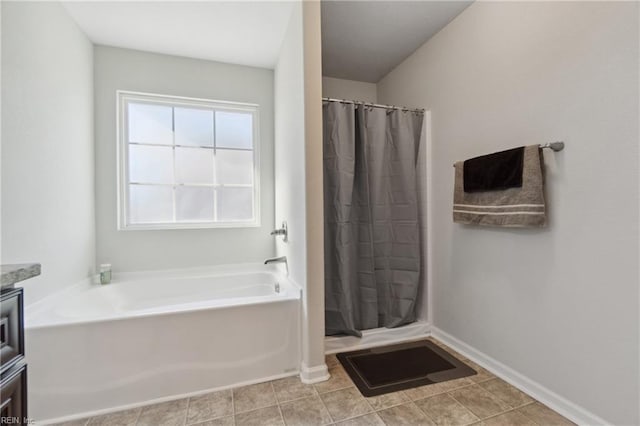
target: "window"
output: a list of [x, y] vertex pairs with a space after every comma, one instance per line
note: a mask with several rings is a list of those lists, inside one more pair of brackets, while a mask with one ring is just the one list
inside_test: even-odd
[[258, 105], [253, 105], [118, 91], [119, 139], [119, 229], [160, 229], [259, 226], [258, 118]]

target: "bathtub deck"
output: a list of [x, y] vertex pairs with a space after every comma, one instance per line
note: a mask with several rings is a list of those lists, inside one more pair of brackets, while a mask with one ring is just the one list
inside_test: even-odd
[[[70, 426], [107, 424], [130, 425], [192, 425], [199, 424], [203, 426], [286, 425], [300, 424], [309, 425], [322, 425], [335, 424], [352, 425], [441, 424], [445, 420], [455, 419], [459, 424], [508, 425], [512, 424], [533, 425], [573, 425], [569, 421], [527, 395], [497, 378], [487, 371], [467, 360], [479, 374], [475, 376], [442, 383], [447, 386], [430, 385], [370, 398], [363, 397], [333, 355], [328, 355], [327, 362], [332, 376], [330, 380], [314, 385], [303, 385], [296, 376], [185, 399], [114, 413], [108, 415], [58, 424]], [[453, 355], [462, 358], [453, 351], [436, 341]]]

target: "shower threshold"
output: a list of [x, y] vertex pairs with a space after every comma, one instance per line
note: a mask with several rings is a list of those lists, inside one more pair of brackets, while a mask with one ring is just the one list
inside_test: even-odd
[[325, 337], [325, 354], [331, 354], [341, 352], [364, 349], [398, 343], [403, 343], [423, 339], [429, 336], [431, 331], [431, 325], [424, 321], [418, 321], [401, 327], [393, 328], [379, 328], [362, 331], [362, 338], [352, 336], [329, 336]]

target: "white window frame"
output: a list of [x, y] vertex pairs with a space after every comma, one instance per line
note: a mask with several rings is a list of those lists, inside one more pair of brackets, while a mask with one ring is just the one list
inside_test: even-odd
[[[247, 228], [260, 226], [260, 175], [259, 104], [232, 102], [156, 94], [121, 90], [116, 90], [117, 105], [116, 112], [117, 148], [118, 230], [162, 230], [216, 228]], [[171, 106], [204, 108], [216, 111], [241, 112], [251, 113], [253, 118], [253, 162], [254, 166], [253, 187], [253, 195], [254, 221], [236, 221], [216, 222], [212, 221], [198, 222], [173, 222], [138, 224], [129, 223], [128, 201], [129, 195], [128, 138], [127, 102], [133, 102], [164, 104]], [[232, 187], [235, 185], [226, 185], [214, 183], [213, 188]], [[174, 184], [174, 195], [175, 187], [180, 184]]]

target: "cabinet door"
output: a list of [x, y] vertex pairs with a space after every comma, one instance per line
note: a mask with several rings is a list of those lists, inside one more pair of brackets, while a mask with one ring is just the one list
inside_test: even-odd
[[9, 371], [2, 380], [0, 387], [2, 390], [0, 400], [1, 424], [25, 425], [29, 423], [27, 415], [27, 378], [26, 365], [16, 367], [14, 370]]
[[0, 370], [2, 374], [22, 359], [24, 352], [23, 317], [22, 289], [12, 289], [10, 290], [3, 290], [0, 296], [1, 300], [0, 309]]

